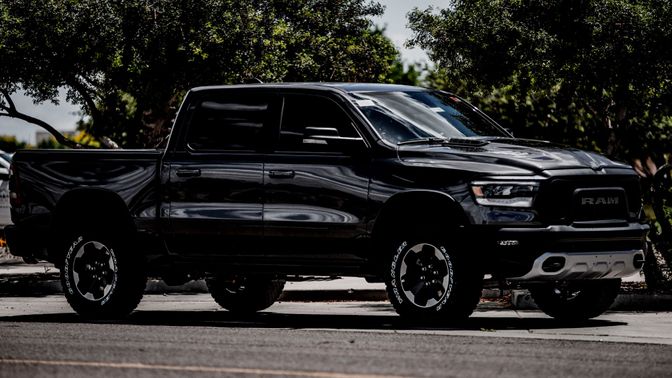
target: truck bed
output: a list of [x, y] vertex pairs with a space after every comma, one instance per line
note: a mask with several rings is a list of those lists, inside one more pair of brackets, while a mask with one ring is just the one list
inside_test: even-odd
[[15, 177], [11, 182], [10, 190], [17, 195], [12, 212], [12, 220], [16, 225], [30, 217], [41, 217], [46, 222], [64, 194], [72, 190], [97, 189], [114, 192], [125, 202], [133, 216], [155, 216], [155, 209], [157, 205], [157, 193], [159, 165], [163, 150], [128, 150], [22, 150], [16, 153], [13, 160], [13, 173]]

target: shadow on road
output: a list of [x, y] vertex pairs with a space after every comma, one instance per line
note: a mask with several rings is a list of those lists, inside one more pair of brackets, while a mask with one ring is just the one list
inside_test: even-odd
[[509, 330], [539, 330], [596, 327], [607, 327], [623, 325], [628, 323], [596, 319], [578, 323], [561, 322], [550, 318], [526, 318], [498, 316], [497, 317], [481, 316], [477, 312], [469, 319], [460, 323], [435, 322], [413, 323], [402, 319], [395, 315], [289, 314], [270, 312], [264, 312], [244, 317], [224, 311], [136, 311], [124, 320], [104, 321], [88, 321], [73, 313], [30, 315], [0, 317], [0, 322], [80, 323], [117, 324], [168, 326], [225, 327], [283, 328], [302, 329], [335, 329], [408, 330], [477, 330], [486, 331]]

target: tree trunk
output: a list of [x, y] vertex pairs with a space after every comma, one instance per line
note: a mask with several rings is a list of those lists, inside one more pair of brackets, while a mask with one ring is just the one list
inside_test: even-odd
[[672, 225], [669, 218], [669, 208], [672, 207], [672, 166], [665, 164], [654, 175], [652, 195], [653, 193], [652, 202], [653, 208], [659, 227], [659, 236], [661, 240], [658, 246], [662, 256], [667, 265], [668, 269], [672, 269]]

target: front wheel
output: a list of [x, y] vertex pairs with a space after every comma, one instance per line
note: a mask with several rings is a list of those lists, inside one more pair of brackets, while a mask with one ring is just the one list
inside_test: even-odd
[[111, 237], [103, 235], [82, 234], [73, 238], [66, 250], [63, 265], [61, 269], [61, 279], [67, 301], [76, 312], [85, 318], [118, 318], [126, 316], [134, 310], [142, 298], [146, 282], [146, 277], [142, 269], [141, 261], [128, 250], [121, 236]]
[[259, 277], [252, 277], [233, 275], [219, 275], [205, 280], [211, 295], [220, 306], [232, 312], [243, 314], [249, 314], [266, 309], [272, 305], [280, 296], [284, 287], [285, 281], [281, 280]]
[[405, 318], [415, 320], [462, 320], [469, 317], [478, 303], [481, 296], [482, 284], [482, 274], [468, 263], [466, 257], [446, 248], [446, 244], [442, 240], [428, 236], [410, 238], [397, 242], [390, 261], [386, 282], [388, 296], [396, 311]]
[[581, 321], [596, 317], [607, 311], [614, 301], [619, 292], [621, 279], [610, 279], [608, 280], [600, 280], [539, 284], [529, 288], [532, 297], [539, 308], [548, 315], [559, 320], [570, 321]]

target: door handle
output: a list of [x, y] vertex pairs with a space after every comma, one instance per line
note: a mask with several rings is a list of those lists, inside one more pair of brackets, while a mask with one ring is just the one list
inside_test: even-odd
[[295, 172], [292, 170], [270, 170], [269, 173], [269, 177], [272, 178], [276, 178], [280, 179], [285, 178], [285, 179], [289, 178], [293, 178], [295, 176]]
[[201, 170], [199, 169], [177, 169], [176, 174], [179, 177], [197, 177], [201, 175]]

